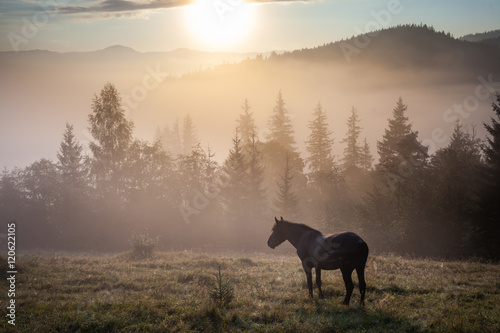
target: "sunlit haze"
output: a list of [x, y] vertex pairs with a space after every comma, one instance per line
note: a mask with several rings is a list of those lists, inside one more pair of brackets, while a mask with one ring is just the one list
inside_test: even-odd
[[[269, 250], [265, 242], [276, 216], [307, 223], [325, 232], [348, 230], [360, 232], [373, 251], [438, 256], [482, 255], [491, 251], [479, 237], [492, 235], [486, 213], [495, 204], [480, 202], [478, 196], [493, 179], [476, 179], [488, 168], [487, 149], [493, 104], [500, 89], [500, 0], [323, 0], [319, 1], [265, 0], [8, 0], [0, 2], [0, 199], [0, 219], [26, 221], [23, 237], [31, 247], [115, 251], [127, 250], [132, 232], [147, 229], [161, 236], [163, 249], [211, 246], [248, 247]], [[385, 229], [393, 235], [387, 240]]]
[[224, 49], [229, 50], [233, 49], [238, 45], [244, 44], [249, 34], [251, 34], [255, 24], [254, 10], [254, 6], [237, 1], [226, 2], [213, 2], [201, 0], [197, 0], [194, 4], [189, 6], [185, 9], [186, 21], [186, 25], [195, 38], [199, 40], [200, 45], [204, 45], [203, 49], [212, 50], [217, 50]]

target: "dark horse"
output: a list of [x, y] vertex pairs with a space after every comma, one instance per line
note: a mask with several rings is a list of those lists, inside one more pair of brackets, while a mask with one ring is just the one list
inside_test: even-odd
[[361, 237], [351, 232], [346, 232], [325, 236], [321, 232], [303, 224], [294, 223], [286, 221], [281, 217], [281, 221], [275, 218], [275, 224], [272, 229], [272, 233], [268, 240], [268, 246], [273, 249], [282, 243], [287, 240], [297, 249], [297, 253], [302, 262], [306, 275], [310, 296], [313, 297], [312, 272], [312, 268], [315, 268], [316, 274], [316, 281], [319, 291], [319, 297], [323, 299], [323, 294], [321, 288], [321, 270], [331, 270], [340, 269], [345, 283], [346, 293], [343, 304], [348, 305], [354, 288], [351, 276], [354, 269], [356, 269], [359, 281], [359, 287], [361, 295], [360, 304], [364, 304], [366, 285], [364, 277], [364, 271], [369, 250], [367, 245]]

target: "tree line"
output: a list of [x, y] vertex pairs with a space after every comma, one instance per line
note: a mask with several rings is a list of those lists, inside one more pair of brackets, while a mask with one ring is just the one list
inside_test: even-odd
[[223, 164], [217, 162], [211, 149], [202, 147], [192, 118], [188, 114], [183, 120], [157, 130], [153, 143], [133, 138], [133, 122], [126, 119], [119, 93], [113, 84], [108, 83], [93, 99], [88, 120], [92, 140], [88, 146], [88, 155], [76, 139], [73, 126], [67, 123], [57, 155], [57, 162], [42, 159], [23, 169], [4, 170], [0, 180], [0, 216], [5, 222], [17, 221], [20, 245], [27, 249], [55, 249], [116, 251], [126, 249], [132, 233], [148, 229], [150, 234], [159, 235], [162, 248], [178, 248], [217, 246], [239, 248], [263, 248], [275, 215], [306, 223], [326, 232], [352, 230], [363, 236], [375, 252], [407, 253], [422, 256], [442, 256], [453, 257], [476, 256], [498, 258], [500, 254], [498, 243], [500, 218], [498, 201], [500, 186], [500, 94], [492, 105], [494, 113], [489, 124], [484, 124], [489, 136], [483, 140], [457, 122], [447, 146], [431, 154], [421, 142], [407, 115], [407, 106], [400, 97], [396, 103], [382, 138], [377, 143], [377, 162], [362, 132], [361, 120], [356, 108], [352, 109], [346, 122], [348, 131], [339, 142], [345, 146], [343, 156], [333, 156], [334, 137], [328, 125], [327, 114], [320, 103], [313, 109], [307, 126], [309, 134], [305, 143], [307, 157], [303, 158], [297, 147], [292, 123], [281, 91], [277, 94], [275, 104], [269, 119], [267, 136], [259, 139], [249, 100], [244, 100], [234, 131], [229, 152]]

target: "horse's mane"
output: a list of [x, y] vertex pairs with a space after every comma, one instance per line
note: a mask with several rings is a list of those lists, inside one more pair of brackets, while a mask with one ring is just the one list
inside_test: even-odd
[[307, 225], [302, 223], [298, 223], [285, 220], [282, 222], [285, 222], [289, 224], [300, 228], [304, 230], [305, 231], [316, 231], [320, 232], [318, 230], [311, 227]]

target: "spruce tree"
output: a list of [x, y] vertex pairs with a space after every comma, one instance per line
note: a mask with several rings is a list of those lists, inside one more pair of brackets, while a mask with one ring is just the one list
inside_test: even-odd
[[63, 136], [63, 140], [60, 145], [60, 149], [57, 155], [58, 162], [57, 167], [61, 174], [63, 186], [66, 190], [70, 191], [74, 194], [83, 191], [83, 187], [85, 183], [85, 178], [86, 172], [84, 162], [84, 158], [82, 154], [83, 148], [75, 139], [73, 131], [74, 130], [73, 126], [68, 123], [66, 125], [66, 130]]
[[297, 217], [299, 211], [298, 206], [298, 199], [297, 195], [293, 192], [292, 185], [293, 178], [292, 167], [289, 160], [289, 156], [287, 155], [284, 169], [282, 175], [280, 175], [280, 181], [276, 181], [278, 188], [274, 202], [275, 209], [278, 215], [286, 216], [289, 219], [293, 219]]
[[406, 117], [407, 106], [403, 102], [401, 96], [393, 110], [393, 118], [388, 120], [388, 127], [385, 131], [382, 141], [377, 141], [377, 150], [380, 158], [379, 165], [383, 168], [389, 171], [397, 167], [399, 162], [398, 155], [400, 155], [401, 150], [400, 145], [403, 140], [412, 133], [412, 127], [407, 116]]
[[182, 135], [183, 143], [182, 141], [183, 147], [183, 153], [185, 154], [189, 154], [189, 153], [199, 142], [197, 136], [197, 130], [190, 115], [188, 113], [184, 119]]
[[282, 145], [287, 151], [293, 152], [296, 150], [295, 146], [294, 131], [293, 126], [291, 122], [289, 114], [282, 96], [281, 89], [277, 96], [275, 106], [273, 110], [273, 113], [269, 121], [269, 128], [270, 132], [267, 138], [268, 141], [274, 141]]
[[370, 147], [365, 137], [363, 146], [361, 150], [360, 163], [361, 168], [368, 170], [370, 169], [374, 160], [373, 156], [371, 152]]
[[246, 98], [243, 105], [242, 104], [243, 113], [239, 115], [239, 119], [237, 120], [238, 124], [237, 130], [241, 139], [241, 143], [243, 147], [249, 146], [251, 143], [253, 137], [256, 136], [256, 128], [253, 117], [253, 113], [251, 111], [251, 106]]
[[158, 127], [155, 136], [154, 140], [160, 142], [162, 148], [169, 153], [174, 157], [176, 157], [183, 152], [181, 145], [181, 137], [179, 127], [179, 123], [178, 118], [170, 130], [170, 128], [167, 124], [162, 129]]
[[448, 146], [438, 150], [432, 158], [430, 164], [430, 178], [432, 182], [427, 190], [426, 196], [430, 195], [436, 221], [429, 229], [442, 233], [441, 242], [442, 250], [459, 254], [466, 250], [469, 245], [471, 231], [470, 218], [475, 206], [479, 183], [478, 179], [481, 163], [481, 142], [476, 138], [474, 133], [470, 134], [465, 131], [460, 123], [457, 123]]
[[348, 130], [347, 135], [340, 143], [346, 143], [346, 146], [344, 150], [343, 165], [343, 169], [348, 172], [354, 169], [361, 168], [363, 149], [359, 144], [359, 136], [361, 131], [361, 127], [359, 125], [360, 120], [356, 109], [353, 107], [351, 111], [351, 114], [347, 121]]
[[236, 132], [232, 141], [233, 145], [226, 160], [223, 165], [224, 177], [223, 183], [228, 185], [223, 190], [223, 196], [225, 200], [226, 210], [230, 220], [234, 221], [244, 219], [247, 213], [246, 207], [248, 195], [248, 186], [247, 188], [248, 180], [247, 165], [241, 145], [241, 141], [237, 132]]
[[62, 218], [65, 225], [74, 224], [78, 214], [78, 210], [81, 209], [86, 193], [86, 179], [87, 172], [82, 152], [83, 148], [75, 139], [73, 132], [73, 126], [67, 123], [65, 132], [63, 136], [63, 140], [60, 145], [60, 149], [57, 155], [58, 162], [57, 167], [61, 176], [60, 180], [61, 184], [61, 202], [60, 212], [63, 214]]
[[310, 133], [306, 142], [306, 149], [310, 156], [305, 160], [309, 165], [312, 174], [317, 175], [318, 173], [331, 172], [334, 165], [334, 159], [332, 153], [333, 139], [329, 138], [333, 133], [328, 129], [327, 118], [326, 114], [321, 105], [319, 103], [314, 110], [313, 114], [315, 118], [311, 121], [310, 121], [308, 126]]
[[262, 155], [259, 149], [256, 135], [251, 136], [251, 140], [246, 150], [247, 160], [248, 186], [247, 193], [248, 191], [249, 211], [253, 217], [258, 219], [263, 218], [267, 210], [265, 196], [266, 190], [264, 187], [264, 168], [262, 164]]
[[496, 102], [491, 103], [494, 114], [490, 119], [491, 124], [483, 124], [488, 133], [487, 142], [484, 147], [485, 165], [481, 174], [481, 188], [479, 194], [479, 207], [476, 216], [476, 224], [477, 232], [473, 239], [477, 250], [482, 255], [492, 257], [497, 259], [500, 258], [500, 247], [497, 242], [500, 236], [500, 206], [497, 201], [500, 196], [500, 93], [496, 93]]
[[386, 129], [382, 141], [377, 141], [377, 149], [380, 157], [378, 166], [378, 169], [382, 174], [386, 184], [395, 192], [398, 199], [398, 207], [399, 205], [399, 197], [401, 189], [401, 185], [408, 179], [416, 175], [415, 171], [422, 168], [427, 159], [427, 148], [422, 145], [418, 140], [418, 132], [412, 130], [412, 127], [406, 114], [407, 108], [400, 97], [393, 111], [393, 118], [388, 120], [388, 129]]

